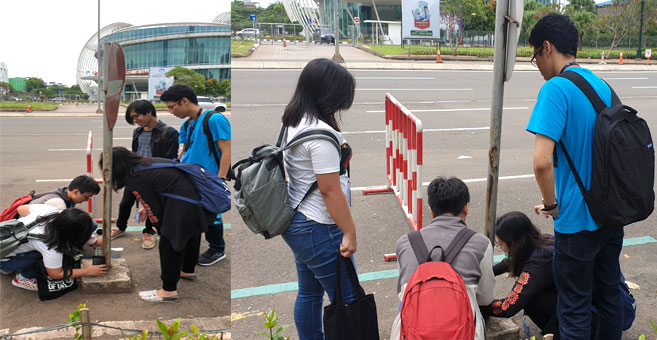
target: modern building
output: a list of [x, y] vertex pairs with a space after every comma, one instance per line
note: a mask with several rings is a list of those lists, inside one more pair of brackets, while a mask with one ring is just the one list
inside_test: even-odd
[[[226, 23], [226, 15], [220, 15], [211, 23], [169, 23], [135, 26], [125, 23], [115, 23], [102, 28], [100, 32], [101, 43], [116, 42], [122, 46], [126, 65], [126, 83], [123, 94], [125, 100], [130, 101], [148, 97], [149, 72], [151, 68], [165, 69], [180, 66], [191, 69], [209, 79], [214, 78], [219, 81], [231, 78], [230, 65], [230, 22]], [[78, 60], [77, 75], [77, 82], [81, 89], [93, 99], [97, 99], [97, 78], [98, 62], [95, 55], [98, 44], [98, 34], [94, 34], [83, 47]]]
[[9, 78], [8, 77], [8, 73], [7, 66], [5, 62], [0, 62], [0, 82], [8, 83]]

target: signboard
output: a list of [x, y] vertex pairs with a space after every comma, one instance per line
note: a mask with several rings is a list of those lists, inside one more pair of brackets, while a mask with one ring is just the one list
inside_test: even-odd
[[307, 19], [308, 25], [312, 25], [312, 18], [309, 18]]
[[440, 0], [402, 0], [402, 27], [404, 39], [440, 39]]
[[355, 17], [354, 20], [355, 23], [359, 23], [360, 19], [359, 21], [359, 17]]
[[173, 69], [173, 67], [153, 67], [149, 69], [148, 88], [148, 99], [158, 99], [162, 94], [166, 90], [173, 85], [174, 77], [166, 77], [166, 73]]
[[651, 57], [651, 49], [646, 49], [645, 52], [645, 58], [646, 58], [650, 59]]
[[250, 14], [250, 21], [256, 21], [256, 14]]
[[125, 59], [123, 51], [120, 45], [113, 41], [111, 44], [105, 44], [104, 60], [105, 70], [105, 77], [103, 80], [103, 90], [105, 93], [105, 113], [109, 128], [110, 131], [113, 130], [117, 118], [121, 95], [125, 81]]

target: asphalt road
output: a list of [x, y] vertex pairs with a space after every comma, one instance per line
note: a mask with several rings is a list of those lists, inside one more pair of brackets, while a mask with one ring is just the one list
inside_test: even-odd
[[[216, 329], [229, 329], [230, 301], [230, 252], [225, 260], [208, 267], [197, 266], [198, 280], [193, 282], [181, 280], [177, 287], [182, 300], [175, 304], [154, 304], [141, 301], [137, 295], [137, 291], [155, 289], [161, 286], [158, 249], [146, 250], [141, 249], [141, 228], [132, 228], [127, 236], [112, 241], [112, 248], [123, 248], [123, 252], [114, 252], [125, 258], [132, 275], [133, 288], [131, 293], [117, 294], [83, 294], [78, 290], [57, 299], [46, 302], [38, 302], [37, 294], [11, 286], [11, 276], [0, 276], [0, 298], [2, 302], [0, 322], [0, 329], [8, 329], [12, 332], [29, 327], [44, 327], [62, 324], [64, 319], [81, 303], [86, 303], [91, 312], [92, 321], [152, 321], [145, 323], [156, 329], [155, 319], [171, 320], [178, 317], [191, 319], [206, 318], [222, 318], [223, 322], [214, 323]], [[94, 137], [93, 168], [95, 178], [103, 178], [97, 163], [102, 146], [102, 121], [100, 117], [0, 117], [0, 206], [6, 207], [16, 198], [34, 190], [38, 193], [49, 191], [68, 184], [71, 178], [86, 173], [86, 147], [88, 132], [92, 131]], [[114, 133], [114, 145], [130, 147], [133, 126], [127, 125], [120, 111]], [[94, 106], [76, 108], [64, 107], [61, 113], [67, 115], [96, 112]], [[160, 112], [158, 116], [166, 123], [178, 129], [183, 121], [165, 112]], [[96, 197], [93, 213], [94, 218], [102, 218], [102, 193]], [[118, 215], [118, 204], [123, 194], [119, 193], [113, 193], [113, 218]], [[230, 228], [226, 232], [226, 240], [230, 245]], [[202, 252], [207, 248], [207, 242], [202, 239]], [[84, 202], [77, 207], [86, 210], [88, 206]], [[137, 226], [131, 219], [128, 226]], [[33, 313], [37, 307], [39, 312]]]
[[[353, 204], [352, 212], [357, 226], [359, 247], [355, 256], [359, 273], [368, 279], [362, 283], [366, 291], [376, 293], [381, 338], [389, 337], [391, 324], [398, 307], [395, 270], [398, 264], [383, 261], [383, 254], [393, 252], [397, 239], [412, 229], [393, 194], [361, 195], [361, 188], [386, 185], [383, 100], [385, 93], [389, 92], [421, 119], [424, 127], [424, 152], [423, 181], [428, 182], [436, 176], [456, 176], [467, 181], [471, 195], [471, 207], [467, 222], [473, 230], [484, 230], [486, 186], [484, 179], [487, 175], [492, 76], [492, 72], [478, 71], [353, 71], [357, 87], [354, 105], [342, 115], [342, 130], [354, 151], [351, 167], [351, 177]], [[265, 240], [247, 229], [236, 214], [232, 212], [232, 289], [233, 335], [240, 339], [258, 339], [251, 331], [263, 329], [260, 313], [272, 308], [279, 314], [279, 323], [292, 325], [283, 334], [295, 336], [293, 310], [295, 296], [296, 273], [291, 252], [280, 238]], [[542, 82], [539, 72], [515, 72], [512, 80], [506, 84], [502, 134], [500, 176], [518, 176], [499, 181], [497, 214], [513, 210], [531, 214], [533, 205], [540, 203], [540, 194], [532, 174], [534, 136], [524, 130]], [[254, 147], [264, 144], [273, 144], [279, 130], [281, 115], [294, 90], [300, 70], [234, 70], [232, 74], [233, 163], [247, 156]], [[648, 319], [657, 320], [657, 268], [653, 265], [657, 259], [657, 232], [653, 227], [657, 219], [654, 215], [647, 220], [625, 228], [627, 240], [648, 240], [648, 243], [625, 246], [621, 256], [621, 264], [627, 279], [641, 287], [632, 291], [637, 300], [638, 315], [633, 327], [624, 334], [624, 339], [636, 339], [641, 333], [652, 334]], [[600, 73], [616, 90], [623, 101], [637, 109], [653, 130], [657, 132], [657, 112], [654, 104], [657, 99], [657, 73], [616, 72]], [[495, 295], [504, 297], [513, 283], [512, 279], [499, 277]], [[551, 221], [532, 215], [532, 220], [542, 231], [551, 233], [553, 229]], [[430, 220], [429, 210], [425, 201], [423, 218], [426, 225]]]

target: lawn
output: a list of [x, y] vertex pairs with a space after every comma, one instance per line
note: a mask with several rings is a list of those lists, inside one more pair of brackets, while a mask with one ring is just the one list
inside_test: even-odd
[[254, 45], [255, 41], [251, 40], [231, 40], [231, 54], [243, 54], [245, 53]]
[[0, 109], [7, 109], [26, 110], [29, 104], [32, 110], [53, 110], [60, 104], [56, 103], [36, 102], [31, 102], [21, 101], [17, 102], [11, 101], [0, 101]]
[[[381, 54], [394, 56], [395, 55], [399, 56], [436, 55], [436, 46], [407, 45], [403, 47], [396, 45], [365, 45], [372, 50]], [[494, 47], [459, 47], [457, 50], [457, 55], [464, 56], [474, 56], [482, 58], [494, 56]], [[599, 59], [602, 52], [608, 53], [608, 49], [602, 49], [587, 48], [578, 51], [577, 58], [588, 58]], [[517, 57], [531, 57], [533, 53], [533, 48], [529, 47], [519, 47], [517, 50]], [[441, 55], [452, 55], [452, 47], [441, 46]], [[625, 58], [634, 58], [636, 55], [636, 51], [623, 51]], [[619, 59], [620, 50], [614, 50], [609, 58], [614, 59]]]

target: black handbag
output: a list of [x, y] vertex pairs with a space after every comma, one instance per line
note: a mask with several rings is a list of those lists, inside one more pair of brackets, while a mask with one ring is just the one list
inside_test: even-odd
[[[55, 299], [69, 292], [74, 290], [78, 287], [76, 279], [70, 278], [63, 280], [57, 280], [50, 278], [47, 274], [47, 272], [42, 260], [40, 258], [33, 267], [37, 273], [36, 278], [37, 279], [38, 295], [40, 301], [45, 301]], [[64, 255], [64, 261], [72, 261], [74, 269], [77, 261], [67, 255]]]
[[[326, 340], [343, 340], [347, 339], [358, 340], [379, 340], [377, 313], [375, 302], [373, 294], [366, 295], [359, 281], [351, 259], [342, 257], [338, 252], [337, 270], [334, 299], [328, 306], [324, 307], [324, 313], [323, 317], [325, 337]], [[357, 300], [349, 305], [345, 305], [342, 300], [341, 277], [341, 262], [346, 262], [346, 272], [356, 294]]]

